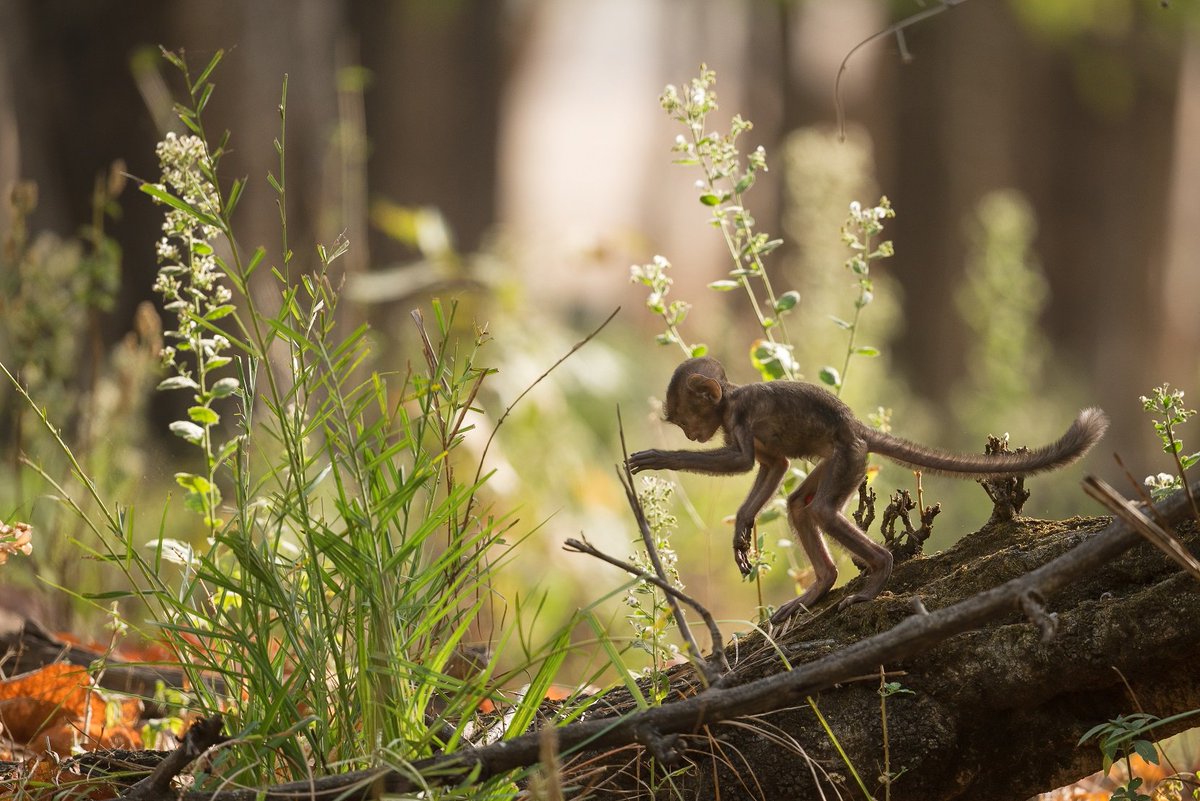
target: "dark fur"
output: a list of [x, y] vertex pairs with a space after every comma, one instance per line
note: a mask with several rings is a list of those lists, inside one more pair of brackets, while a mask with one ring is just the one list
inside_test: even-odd
[[629, 457], [630, 470], [671, 469], [714, 474], [742, 473], [761, 465], [753, 487], [735, 517], [734, 559], [744, 574], [750, 570], [748, 551], [755, 517], [777, 488], [792, 458], [819, 459], [820, 463], [788, 500], [789, 521], [813, 565], [817, 581], [803, 595], [780, 608], [773, 619], [782, 620], [801, 607], [812, 605], [832, 587], [837, 570], [819, 533], [830, 534], [866, 563], [871, 576], [866, 588], [843, 603], [867, 600], [881, 592], [891, 572], [892, 554], [862, 533], [840, 510], [862, 482], [868, 452], [875, 452], [915, 469], [977, 478], [1036, 473], [1060, 468], [1080, 458], [1100, 439], [1109, 424], [1106, 415], [1097, 408], [1084, 409], [1058, 441], [1030, 452], [990, 455], [950, 454], [878, 431], [860, 422], [846, 404], [825, 389], [805, 382], [777, 381], [738, 386], [728, 382], [721, 364], [711, 357], [686, 360], [671, 377], [664, 409], [666, 420], [680, 427], [693, 441], [706, 442], [721, 429], [725, 446], [707, 451], [638, 451]]

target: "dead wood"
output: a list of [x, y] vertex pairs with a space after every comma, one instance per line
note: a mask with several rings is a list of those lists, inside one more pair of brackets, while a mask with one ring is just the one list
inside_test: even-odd
[[[681, 700], [640, 712], [608, 717], [596, 714], [555, 731], [564, 781], [593, 783], [591, 798], [615, 798], [645, 790], [651, 752], [695, 766], [672, 780], [687, 798], [807, 799], [834, 796], [831, 785], [848, 783], [847, 772], [806, 699], [812, 699], [873, 794], [884, 757], [878, 688], [880, 667], [909, 691], [887, 699], [890, 770], [903, 772], [891, 787], [891, 799], [1018, 799], [1089, 773], [1100, 764], [1095, 748], [1074, 746], [1081, 733], [1096, 722], [1140, 708], [1162, 716], [1200, 705], [1200, 677], [1193, 667], [1200, 656], [1200, 586], [1120, 520], [1077, 518], [1063, 522], [1015, 521], [990, 525], [945, 552], [908, 562], [895, 571], [887, 596], [837, 612], [837, 592], [818, 613], [777, 636], [775, 646], [758, 637], [743, 638], [726, 649], [735, 671], [704, 691], [689, 666], [678, 671], [671, 682]], [[255, 790], [186, 794], [197, 799], [363, 798], [377, 792], [410, 792], [423, 785], [479, 781], [537, 762], [545, 738], [537, 733], [419, 761], [406, 773], [378, 769]], [[1187, 502], [1181, 493], [1158, 506], [1162, 518], [1174, 525], [1187, 517]], [[1185, 542], [1195, 548], [1195, 526], [1187, 524]], [[857, 790], [843, 790], [843, 797], [860, 797]]]

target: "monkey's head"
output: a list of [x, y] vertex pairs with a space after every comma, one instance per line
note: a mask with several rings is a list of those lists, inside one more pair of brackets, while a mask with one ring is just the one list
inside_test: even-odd
[[726, 394], [729, 384], [722, 366], [716, 359], [706, 357], [688, 359], [676, 369], [668, 386], [664, 408], [664, 420], [681, 428], [690, 441], [707, 442], [722, 425]]

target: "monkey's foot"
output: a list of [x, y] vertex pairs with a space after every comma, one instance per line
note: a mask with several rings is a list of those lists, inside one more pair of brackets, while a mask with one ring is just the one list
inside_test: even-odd
[[802, 611], [807, 612], [823, 598], [825, 597], [836, 581], [836, 571], [825, 580], [819, 580], [808, 588], [803, 594], [782, 605], [771, 617], [770, 622], [776, 625], [785, 621], [794, 615]]
[[839, 610], [844, 609], [851, 605], [872, 600], [877, 597], [884, 588], [891, 574], [890, 560], [885, 569], [877, 569], [869, 575], [866, 587], [861, 591], [848, 596], [841, 600], [838, 605]]
[[802, 598], [798, 597], [784, 604], [771, 616], [770, 621], [771, 625], [779, 625], [790, 619], [793, 616], [801, 612], [809, 612], [808, 605], [801, 603]]
[[855, 604], [872, 600], [878, 595], [878, 591], [871, 594], [865, 592], [853, 594], [842, 599], [838, 604], [838, 609], [841, 610]]

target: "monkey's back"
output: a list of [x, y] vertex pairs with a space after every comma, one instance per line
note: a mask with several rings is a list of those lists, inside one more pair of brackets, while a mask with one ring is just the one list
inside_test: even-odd
[[733, 391], [741, 420], [734, 420], [735, 425], [749, 423], [758, 447], [771, 453], [789, 458], [817, 458], [826, 456], [834, 448], [857, 439], [854, 414], [848, 406], [833, 394], [816, 385], [805, 382], [780, 380], [743, 385]]

